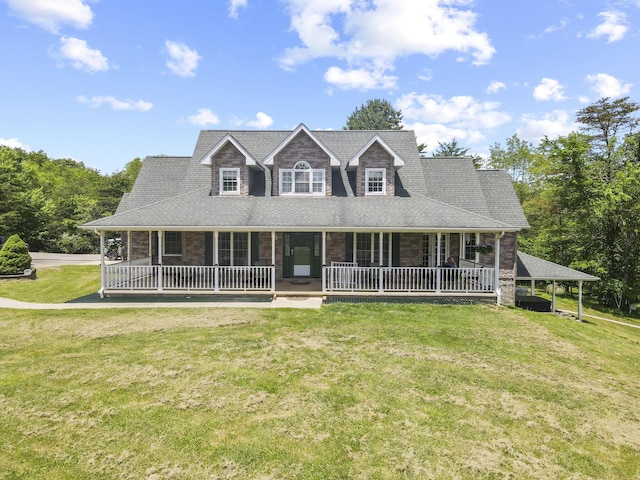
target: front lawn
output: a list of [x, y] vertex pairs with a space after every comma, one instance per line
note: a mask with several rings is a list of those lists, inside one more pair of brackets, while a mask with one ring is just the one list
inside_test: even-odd
[[638, 406], [640, 351], [640, 330], [593, 320], [586, 324], [557, 316], [489, 306], [337, 305], [318, 310], [164, 309], [143, 310], [0, 311], [0, 479], [250, 479], [537, 478], [614, 479], [640, 476], [640, 413]]

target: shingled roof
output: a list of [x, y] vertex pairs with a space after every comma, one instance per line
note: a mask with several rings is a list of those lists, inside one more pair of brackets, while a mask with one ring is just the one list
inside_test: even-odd
[[[106, 230], [192, 230], [216, 227], [256, 230], [309, 230], [330, 229], [334, 230], [443, 231], [517, 231], [528, 226], [508, 174], [499, 170], [476, 170], [470, 158], [419, 158], [414, 131], [312, 131], [313, 138], [340, 163], [333, 170], [333, 195], [324, 197], [271, 196], [271, 172], [265, 161], [291, 135], [292, 131], [248, 131], [206, 130], [201, 132], [191, 157], [147, 157], [131, 192], [125, 195], [114, 215], [87, 223], [82, 228]], [[250, 196], [211, 196], [211, 167], [201, 163], [208, 153], [225, 138], [231, 136], [243, 149], [263, 173], [257, 176], [265, 184]], [[348, 162], [376, 135], [403, 162], [396, 175], [396, 197], [355, 196], [347, 173]]]

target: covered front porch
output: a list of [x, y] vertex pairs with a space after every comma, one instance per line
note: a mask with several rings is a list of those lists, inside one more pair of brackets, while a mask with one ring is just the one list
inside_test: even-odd
[[[500, 287], [498, 262], [502, 235], [493, 233], [443, 232], [303, 232], [263, 231], [259, 232], [179, 231], [123, 231], [123, 258], [121, 262], [108, 264], [103, 260], [101, 268], [101, 295], [113, 293], [154, 293], [158, 294], [187, 293], [204, 294], [255, 293], [343, 295], [349, 293], [376, 295], [471, 295], [496, 296], [499, 302]], [[490, 254], [482, 254], [474, 249], [480, 241], [491, 243]], [[99, 231], [104, 252], [105, 234]]]

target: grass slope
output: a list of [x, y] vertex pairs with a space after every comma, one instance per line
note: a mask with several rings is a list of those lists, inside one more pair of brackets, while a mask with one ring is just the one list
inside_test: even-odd
[[179, 309], [96, 311], [0, 311], [0, 479], [255, 479], [536, 478], [596, 479], [637, 478], [640, 474], [640, 413], [638, 409], [640, 342], [639, 330], [603, 322], [581, 323], [555, 316], [487, 306], [370, 305], [333, 305], [317, 311], [287, 310]]

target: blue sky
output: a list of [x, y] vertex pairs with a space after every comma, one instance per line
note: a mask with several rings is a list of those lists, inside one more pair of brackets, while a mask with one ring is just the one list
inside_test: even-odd
[[52, 158], [72, 158], [108, 174], [120, 169], [131, 159], [155, 154], [191, 155], [200, 129], [291, 129], [304, 122], [310, 129], [342, 129], [350, 112], [370, 98], [384, 98], [403, 111], [405, 128], [412, 129], [430, 151], [454, 137], [472, 153], [487, 155], [490, 146], [515, 134], [535, 143], [545, 135], [554, 138], [574, 130], [575, 111], [603, 97], [629, 96], [639, 102], [640, 0], [544, 0], [532, 1], [456, 0], [119, 0], [0, 0], [0, 112], [0, 144], [45, 152]]

